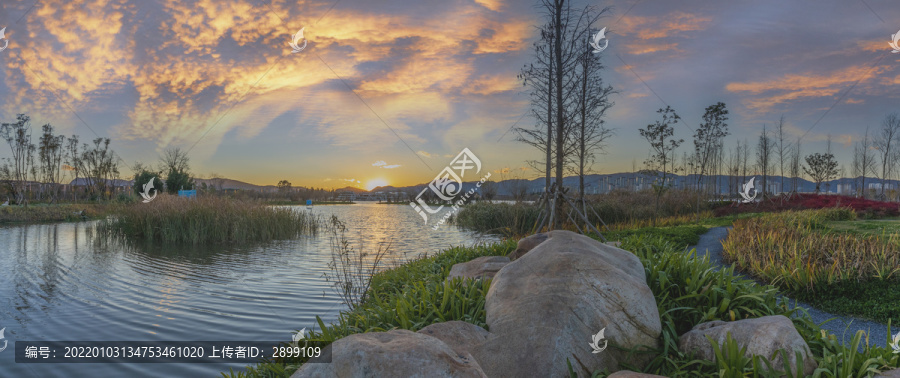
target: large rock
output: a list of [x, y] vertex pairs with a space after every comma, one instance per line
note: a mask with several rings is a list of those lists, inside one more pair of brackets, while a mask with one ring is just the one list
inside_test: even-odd
[[469, 355], [460, 355], [444, 342], [438, 339], [422, 333], [417, 333], [406, 330], [394, 330], [387, 332], [374, 332], [351, 335], [337, 340], [327, 347], [331, 353], [331, 363], [306, 363], [293, 374], [291, 378], [310, 377], [446, 377], [486, 377], [476, 361]]
[[740, 347], [746, 347], [746, 356], [758, 355], [771, 360], [772, 366], [779, 369], [783, 368], [783, 359], [780, 353], [773, 358], [773, 354], [781, 348], [788, 352], [790, 365], [793, 369], [796, 364], [795, 351], [800, 351], [803, 356], [803, 375], [811, 375], [816, 368], [817, 364], [806, 342], [802, 338], [789, 318], [781, 315], [774, 315], [757, 318], [740, 320], [731, 322], [715, 321], [699, 324], [680, 337], [679, 350], [684, 353], [695, 353], [699, 358], [714, 361], [715, 357], [713, 348], [706, 336], [721, 345], [726, 341], [726, 334], [730, 334]]
[[520, 258], [525, 254], [536, 247], [540, 244], [548, 239], [550, 233], [538, 233], [521, 239], [518, 241], [516, 250], [509, 254], [509, 259], [514, 262], [516, 259]]
[[551, 231], [544, 241], [498, 272], [487, 295], [485, 306], [488, 326], [492, 337], [474, 348], [472, 353], [485, 373], [492, 377], [558, 376], [567, 371], [567, 358], [575, 370], [586, 372], [605, 369], [611, 371], [618, 370], [620, 361], [642, 369], [650, 357], [630, 358], [625, 353], [611, 347], [598, 354], [593, 354], [589, 344], [593, 335], [604, 328], [607, 342], [626, 349], [643, 345], [650, 348], [657, 347], [661, 328], [660, 319], [654, 296], [647, 285], [643, 267], [637, 257], [631, 253], [599, 242], [588, 237], [567, 231]]
[[448, 322], [436, 323], [425, 327], [417, 332], [439, 339], [449, 346], [456, 352], [461, 355], [465, 355], [470, 352], [475, 346], [484, 342], [492, 335], [485, 329], [470, 323], [462, 321], [450, 321]]
[[486, 256], [476, 258], [468, 262], [455, 264], [451, 268], [447, 280], [449, 280], [460, 277], [467, 279], [493, 278], [496, 273], [507, 264], [510, 263], [510, 258], [503, 256]]
[[877, 378], [900, 378], [900, 369], [891, 369], [878, 374], [873, 377]]

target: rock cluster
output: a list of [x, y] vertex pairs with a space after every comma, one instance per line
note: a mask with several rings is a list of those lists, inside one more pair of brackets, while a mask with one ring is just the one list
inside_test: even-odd
[[[629, 252], [569, 231], [552, 231], [523, 238], [509, 258], [496, 256], [482, 257], [452, 267], [448, 279], [493, 279], [485, 301], [488, 330], [466, 322], [454, 321], [429, 325], [417, 332], [397, 330], [350, 335], [334, 342], [327, 349], [331, 356], [331, 363], [307, 363], [291, 377], [564, 377], [570, 364], [582, 376], [597, 370], [618, 371], [622, 362], [641, 370], [651, 357], [628, 356], [627, 349], [657, 348], [661, 331], [660, 318], [653, 293], [647, 285], [643, 266], [638, 258]], [[778, 348], [791, 351], [789, 361], [794, 367], [794, 350], [804, 355], [803, 374], [811, 374], [816, 366], [809, 349], [788, 318], [779, 315], [732, 322], [717, 321], [700, 324], [680, 338], [680, 350], [708, 360], [715, 358], [706, 335], [721, 344], [728, 333], [742, 346], [747, 345], [747, 354], [772, 358], [773, 366], [782, 366], [780, 355], [771, 356]], [[624, 378], [650, 378], [659, 376], [629, 371], [619, 371], [609, 377]], [[594, 337], [602, 330], [604, 336], [595, 344]]]

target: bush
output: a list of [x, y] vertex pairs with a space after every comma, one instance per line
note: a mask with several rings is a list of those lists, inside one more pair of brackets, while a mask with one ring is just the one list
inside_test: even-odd
[[808, 194], [795, 194], [778, 196], [763, 200], [757, 203], [735, 204], [718, 208], [715, 212], [716, 216], [725, 216], [749, 212], [774, 212], [832, 208], [849, 208], [855, 211], [858, 216], [866, 218], [877, 218], [900, 215], [900, 204], [896, 203], [878, 201], [848, 196], [836, 195]]

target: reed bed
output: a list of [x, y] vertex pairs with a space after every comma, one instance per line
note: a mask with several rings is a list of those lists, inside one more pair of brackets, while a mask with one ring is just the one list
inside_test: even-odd
[[451, 223], [464, 228], [476, 231], [497, 233], [509, 236], [530, 234], [542, 210], [535, 205], [527, 204], [516, 204], [481, 202], [471, 204], [465, 205], [450, 221]]
[[771, 214], [757, 218], [737, 220], [723, 245], [725, 259], [736, 264], [737, 268], [791, 292], [814, 290], [819, 286], [848, 281], [863, 281], [874, 278], [887, 279], [894, 277], [900, 268], [900, 240], [896, 234], [874, 235], [869, 236], [830, 232], [825, 223], [829, 221], [852, 220], [856, 215], [854, 210], [847, 208], [812, 210]]
[[257, 242], [291, 238], [305, 234], [316, 234], [320, 221], [310, 213], [282, 207], [271, 207], [259, 202], [211, 196], [206, 196], [190, 199], [161, 194], [153, 202], [124, 205], [117, 208], [113, 216], [98, 223], [96, 230], [98, 235], [108, 237], [123, 237], [133, 240], [156, 241], [170, 243], [197, 244], [205, 243], [216, 244]]

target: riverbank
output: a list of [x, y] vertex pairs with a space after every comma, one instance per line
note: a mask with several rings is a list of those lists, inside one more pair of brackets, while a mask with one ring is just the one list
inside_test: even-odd
[[[675, 231], [666, 228], [618, 234], [621, 248], [638, 256], [646, 270], [646, 282], [657, 301], [662, 324], [661, 347], [652, 351], [654, 356], [643, 372], [668, 376], [717, 377], [722, 369], [743, 374], [763, 374], [764, 365], [755, 359], [739, 358], [716, 362], [691, 358], [679, 351], [679, 337], [699, 324], [716, 320], [729, 321], [775, 315], [783, 315], [789, 317], [821, 369], [829, 376], [847, 376], [850, 371], [866, 374], [896, 367], [900, 363], [889, 348], [871, 344], [864, 332], [848, 335], [819, 327], [818, 321], [805, 310], [783, 299], [775, 287], [741, 277], [729, 267], [719, 268], [707, 257], [683, 252], [688, 245], [709, 243], [709, 238], [699, 239], [708, 230], [704, 227], [682, 226]], [[511, 241], [491, 245], [469, 248], [452, 248], [432, 257], [412, 261], [397, 268], [380, 273], [373, 279], [372, 300], [355, 310], [342, 312], [338, 321], [329, 325], [319, 320], [319, 328], [309, 333], [307, 339], [314, 345], [323, 347], [352, 334], [400, 329], [416, 331], [435, 323], [459, 320], [485, 328], [484, 305], [490, 284], [490, 280], [474, 281], [464, 285], [455, 285], [444, 282], [452, 266], [480, 256], [506, 256], [516, 247]], [[288, 377], [306, 361], [296, 359], [282, 359], [250, 367], [240, 372], [233, 371], [225, 376], [269, 377], [273, 376]], [[604, 377], [611, 372], [596, 371], [593, 376]]]
[[0, 224], [37, 223], [53, 222], [76, 221], [95, 219], [100, 219], [110, 214], [113, 209], [113, 205], [108, 204], [86, 203], [82, 204], [78, 203], [67, 203], [65, 204], [33, 204], [26, 206], [11, 205], [7, 206], [0, 206]]

